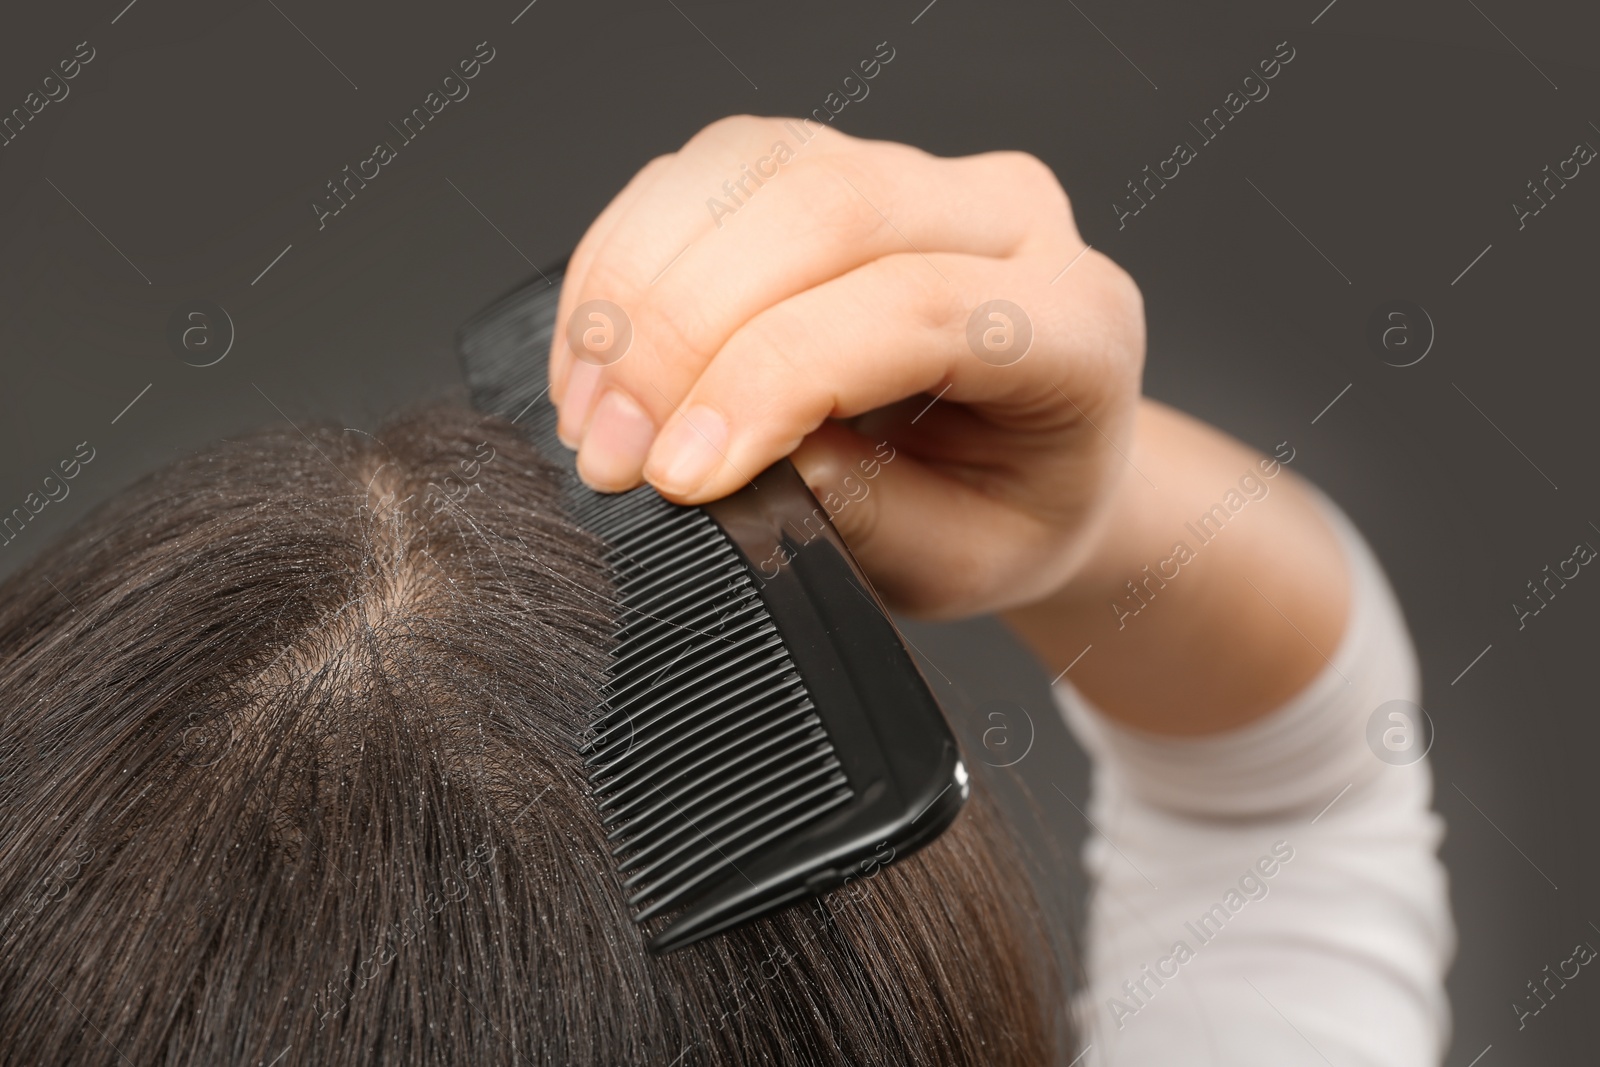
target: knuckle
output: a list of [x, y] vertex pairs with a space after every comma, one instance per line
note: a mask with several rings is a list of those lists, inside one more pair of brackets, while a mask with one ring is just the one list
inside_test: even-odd
[[820, 123], [809, 115], [798, 117], [793, 121], [802, 124], [809, 124], [806, 128], [818, 142], [820, 147], [838, 146], [845, 142], [854, 140], [830, 124]]
[[1136, 320], [1142, 324], [1144, 313], [1144, 303], [1142, 291], [1131, 275], [1113, 260], [1095, 250], [1090, 252], [1099, 268], [1097, 272], [1099, 289], [1105, 306], [1118, 320]]
[[1011, 182], [1036, 197], [1049, 201], [1067, 203], [1069, 198], [1053, 169], [1036, 155], [1023, 151], [1008, 151], [998, 153], [1003, 170]]
[[1121, 308], [1127, 316], [1142, 322], [1144, 318], [1144, 299], [1141, 289], [1130, 273], [1117, 265], [1114, 275]]
[[639, 288], [635, 258], [624, 249], [611, 248], [604, 257], [596, 255], [590, 262], [584, 275], [580, 291], [576, 294], [575, 305], [594, 299], [606, 299], [616, 303], [631, 316], [636, 313], [638, 302], [637, 295]]
[[799, 354], [807, 326], [794, 313], [780, 305], [762, 312], [742, 330], [739, 351], [730, 352], [734, 359], [746, 365], [740, 369], [748, 374], [751, 362], [760, 361], [770, 365], [766, 376], [791, 381], [799, 381], [798, 376], [804, 371]]
[[877, 190], [881, 183], [863, 167], [840, 155], [801, 158], [792, 165], [791, 196], [798, 202], [810, 226], [853, 243], [870, 243], [886, 228], [887, 222], [876, 201], [885, 199]]
[[1025, 151], [1015, 150], [1001, 153], [1004, 162], [1018, 177], [1040, 187], [1059, 187], [1052, 169], [1036, 155]]
[[870, 269], [883, 275], [871, 289], [892, 294], [892, 310], [899, 322], [923, 336], [942, 338], [952, 334], [963, 335], [973, 308], [957, 287], [940, 284], [930, 285], [927, 281], [928, 264], [917, 253], [895, 253], [874, 261]]
[[956, 334], [964, 335], [968, 320], [974, 309], [967, 303], [960, 290], [951, 286], [919, 284], [921, 280], [913, 271], [919, 267], [926, 272], [926, 264], [907, 256], [898, 256], [906, 281], [915, 287], [914, 310], [921, 325], [930, 333], [936, 335]]
[[677, 152], [661, 153], [651, 159], [630, 179], [629, 186], [638, 189], [653, 181], [677, 159]]
[[1074, 207], [1070, 196], [1051, 167], [1038, 157], [1030, 153], [1016, 151], [1004, 153], [1003, 165], [1009, 183], [1017, 189], [1020, 199], [1038, 212], [1042, 218], [1053, 222], [1062, 221], [1073, 236], [1077, 235]]
[[669, 292], [660, 295], [639, 297], [635, 327], [645, 335], [663, 363], [670, 366], [689, 364], [699, 365], [710, 359], [717, 341], [714, 325], [709, 317], [709, 301], [694, 299], [672, 299]]
[[694, 134], [684, 145], [685, 152], [722, 148], [732, 145], [741, 145], [763, 137], [773, 124], [773, 120], [749, 114], [734, 114], [715, 120]]
[[[566, 272], [570, 276], [580, 276], [592, 267], [609, 233], [609, 227], [600, 224], [598, 217], [596, 223], [589, 226], [573, 251]], [[626, 194], [629, 188], [635, 188], [654, 178], [676, 158], [676, 153], [664, 153], [653, 158], [642, 167], [630, 181], [628, 186], [609, 203], [602, 215], [614, 212], [618, 201]]]
[[666, 166], [676, 157], [676, 153], [669, 152], [659, 154], [648, 161], [640, 171], [641, 175], [658, 170]]
[[1109, 258], [1092, 249], [1084, 258], [1092, 270], [1085, 272], [1082, 291], [1072, 299], [1076, 317], [1084, 323], [1085, 353], [1098, 355], [1109, 373], [1104, 380], [1108, 388], [1118, 392], [1131, 382], [1135, 389], [1143, 367], [1146, 342], [1144, 304], [1141, 290], [1130, 274]]

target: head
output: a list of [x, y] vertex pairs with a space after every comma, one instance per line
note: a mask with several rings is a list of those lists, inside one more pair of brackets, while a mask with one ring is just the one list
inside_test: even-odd
[[191, 456], [127, 490], [0, 589], [0, 1042], [20, 1062], [130, 1063], [995, 1064], [1050, 1063], [1060, 1048], [1062, 998], [1021, 868], [980, 782], [966, 813], [935, 844], [830, 896], [665, 957], [650, 956], [629, 917], [576, 751], [596, 708], [614, 622], [599, 546], [564, 515], [553, 471], [507, 422], [440, 406], [400, 418], [373, 435], [331, 428], [263, 433]]

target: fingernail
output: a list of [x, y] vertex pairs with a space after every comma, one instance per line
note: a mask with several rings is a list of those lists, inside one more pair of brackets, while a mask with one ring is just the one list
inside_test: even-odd
[[600, 367], [582, 360], [575, 360], [568, 376], [560, 409], [557, 431], [559, 439], [568, 448], [576, 450], [582, 441], [585, 422], [600, 376]]
[[655, 426], [643, 409], [627, 394], [617, 389], [610, 389], [603, 394], [585, 431], [578, 461], [578, 470], [585, 482], [595, 489], [613, 491], [628, 488], [637, 482], [642, 465], [656, 435]]
[[696, 405], [686, 411], [664, 431], [657, 443], [651, 459], [649, 477], [654, 484], [672, 493], [687, 494], [700, 487], [723, 461], [729, 435], [727, 424], [718, 412], [708, 406]]

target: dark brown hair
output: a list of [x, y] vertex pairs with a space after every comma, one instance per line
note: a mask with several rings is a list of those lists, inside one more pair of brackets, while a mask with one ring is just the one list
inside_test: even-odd
[[661, 959], [650, 956], [628, 916], [585, 785], [576, 746], [595, 709], [614, 618], [597, 545], [564, 516], [551, 469], [507, 422], [435, 407], [394, 421], [375, 435], [325, 428], [268, 432], [187, 458], [126, 491], [0, 590], [0, 1043], [8, 1062], [318, 1064], [1047, 1064], [1066, 1047], [1057, 1020], [1065, 1006], [1025, 879], [981, 784], [962, 819], [932, 847], [814, 903]]

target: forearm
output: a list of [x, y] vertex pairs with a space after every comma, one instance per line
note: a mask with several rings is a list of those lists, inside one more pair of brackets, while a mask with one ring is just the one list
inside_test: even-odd
[[1003, 618], [1041, 657], [1053, 675], [1071, 665], [1071, 680], [1098, 708], [1129, 725], [1157, 733], [1192, 736], [1240, 726], [1280, 706], [1325, 667], [1345, 628], [1350, 585], [1339, 543], [1307, 488], [1274, 457], [1263, 457], [1210, 427], [1161, 404], [1143, 400], [1133, 443], [1108, 522], [1089, 558], [1064, 587], [1038, 602], [1005, 612]]

